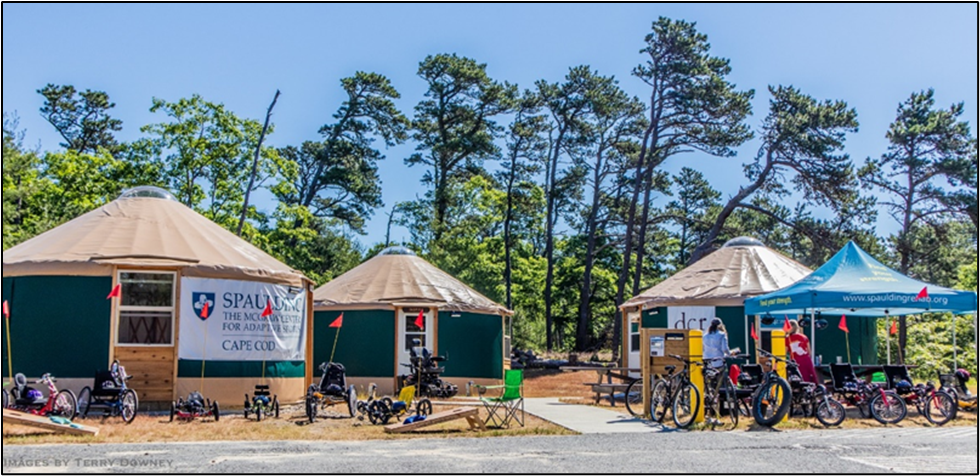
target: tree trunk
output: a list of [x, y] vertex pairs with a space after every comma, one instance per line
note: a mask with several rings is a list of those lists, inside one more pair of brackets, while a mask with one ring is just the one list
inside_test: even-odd
[[262, 145], [269, 126], [272, 112], [280, 95], [280, 91], [278, 89], [268, 109], [264, 124], [257, 143], [249, 182], [245, 192], [244, 201], [239, 223], [237, 229], [237, 236], [241, 237], [247, 214], [251, 192], [256, 178]]
[[625, 290], [628, 278], [632, 255], [633, 231], [635, 226], [636, 212], [641, 186], [648, 141], [652, 133], [652, 128], [648, 128], [642, 143], [637, 165], [632, 195], [628, 212], [624, 242], [624, 257], [617, 284], [616, 307], [616, 313], [614, 319], [614, 338], [613, 355], [614, 359], [618, 359], [620, 351], [623, 330], [622, 325], [622, 312], [620, 307], [625, 301]]
[[645, 174], [643, 186], [645, 195], [643, 209], [639, 226], [637, 249], [637, 259], [632, 290], [634, 296], [639, 294], [642, 279], [643, 267], [643, 262], [645, 257], [646, 235], [648, 229], [652, 190], [652, 182], [653, 170], [660, 164], [656, 164], [651, 160]]
[[513, 200], [512, 196], [516, 177], [517, 153], [512, 156], [510, 174], [508, 178], [507, 191], [507, 200], [504, 224], [505, 269], [504, 274], [506, 294], [506, 308], [513, 311], [512, 290], [512, 245], [511, 232], [513, 208]]
[[579, 316], [576, 343], [576, 351], [585, 352], [591, 344], [590, 327], [592, 287], [592, 274], [595, 258], [597, 223], [598, 211], [600, 204], [600, 195], [602, 176], [602, 158], [603, 150], [599, 150], [594, 175], [592, 207], [589, 214], [586, 228], [587, 238], [587, 248], [585, 258], [585, 266], [580, 297]]
[[555, 209], [556, 200], [555, 193], [555, 187], [557, 174], [558, 160], [565, 131], [561, 131], [558, 136], [549, 166], [547, 182], [548, 192], [546, 218], [546, 244], [545, 255], [547, 266], [545, 290], [546, 345], [549, 352], [554, 350], [554, 326], [552, 310], [552, 298], [554, 275], [554, 218], [557, 213]]

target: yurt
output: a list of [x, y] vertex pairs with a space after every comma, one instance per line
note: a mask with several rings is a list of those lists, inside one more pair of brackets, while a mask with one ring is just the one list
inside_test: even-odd
[[349, 382], [362, 389], [373, 383], [382, 392], [392, 392], [399, 387], [399, 376], [407, 375], [411, 349], [416, 338], [435, 355], [446, 357], [442, 379], [463, 388], [470, 382], [484, 385], [499, 382], [509, 362], [511, 312], [404, 248], [392, 247], [314, 291], [313, 351], [314, 363], [335, 362], [345, 365]]
[[[118, 359], [133, 378], [130, 384], [144, 404], [157, 405], [197, 391], [228, 406], [240, 405], [257, 384], [266, 384], [285, 401], [302, 399], [308, 382], [307, 362], [312, 285], [304, 276], [183, 205], [162, 189], [142, 187], [125, 192], [119, 199], [19, 245], [3, 252], [2, 285], [3, 300], [9, 302], [11, 355], [14, 372], [34, 378], [48, 372], [58, 377], [59, 385], [77, 391], [92, 384], [94, 375]], [[3, 355], [6, 360], [8, 336], [4, 336]]]
[[[745, 300], [780, 290], [794, 284], [810, 275], [812, 271], [805, 266], [767, 247], [756, 239], [743, 237], [731, 240], [718, 250], [668, 279], [628, 301], [622, 305], [624, 337], [622, 344], [622, 365], [638, 369], [640, 361], [640, 328], [695, 329], [705, 331], [715, 317], [721, 318], [728, 330], [730, 346], [746, 352], [754, 352], [754, 343], [750, 337], [751, 327], [759, 321], [757, 333], [765, 348], [772, 330], [782, 330], [785, 319], [804, 319], [808, 316], [790, 315], [747, 317], [745, 311]], [[876, 331], [872, 322], [852, 326], [851, 332], [852, 348], [865, 363], [874, 364], [876, 357]], [[824, 355], [825, 359], [846, 354], [845, 334], [838, 332], [835, 326], [818, 331], [816, 355]]]

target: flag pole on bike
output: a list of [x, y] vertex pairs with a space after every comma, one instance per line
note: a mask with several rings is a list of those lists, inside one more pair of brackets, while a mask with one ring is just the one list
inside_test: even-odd
[[339, 339], [339, 335], [341, 331], [343, 323], [344, 314], [342, 312], [340, 315], [334, 322], [330, 324], [329, 328], [337, 329], [335, 336], [335, 340], [331, 354], [329, 362], [333, 363], [337, 346]]
[[848, 363], [851, 363], [851, 354], [849, 338], [849, 329], [847, 324], [846, 315], [842, 315], [842, 317], [839, 325], [839, 329], [845, 333], [845, 339], [848, 359]]
[[10, 318], [11, 314], [10, 309], [10, 304], [5, 299], [2, 304], [2, 308], [6, 329], [7, 351], [9, 374], [12, 384], [14, 384], [14, 378], [12, 362], [11, 332], [10, 327]]

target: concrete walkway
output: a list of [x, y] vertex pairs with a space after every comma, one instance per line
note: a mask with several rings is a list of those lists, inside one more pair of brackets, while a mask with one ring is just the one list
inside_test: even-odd
[[572, 431], [584, 434], [654, 433], [664, 432], [663, 426], [647, 421], [633, 418], [629, 415], [591, 406], [567, 404], [561, 403], [558, 398], [525, 399], [526, 412], [530, 414]]

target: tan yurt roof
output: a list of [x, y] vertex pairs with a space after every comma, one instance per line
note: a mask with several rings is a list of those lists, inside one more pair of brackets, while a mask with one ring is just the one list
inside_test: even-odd
[[624, 309], [688, 306], [738, 307], [744, 305], [745, 299], [777, 291], [796, 283], [812, 273], [807, 267], [765, 246], [759, 241], [749, 238], [739, 238], [729, 242], [721, 248], [670, 278], [626, 302], [620, 307]]
[[165, 191], [147, 187], [125, 193], [118, 199], [45, 233], [3, 252], [3, 277], [29, 276], [111, 276], [113, 266], [142, 267], [178, 267], [184, 276], [265, 281], [300, 286], [306, 279], [303, 275], [175, 200]]
[[490, 314], [512, 314], [509, 310], [486, 297], [404, 248], [388, 248], [380, 254], [322, 286], [314, 291], [314, 310], [392, 309], [397, 307], [433, 305], [445, 310], [454, 310]]

